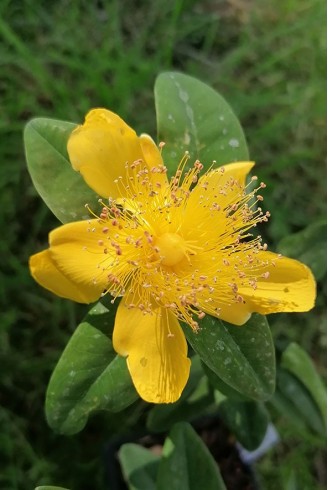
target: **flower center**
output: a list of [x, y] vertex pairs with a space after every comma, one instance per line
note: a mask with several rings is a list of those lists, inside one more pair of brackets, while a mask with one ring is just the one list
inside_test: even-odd
[[158, 253], [161, 259], [161, 263], [166, 266], [174, 266], [178, 264], [185, 256], [185, 248], [184, 241], [180, 235], [173, 233], [168, 232], [161, 235], [156, 241], [156, 248], [158, 249]]

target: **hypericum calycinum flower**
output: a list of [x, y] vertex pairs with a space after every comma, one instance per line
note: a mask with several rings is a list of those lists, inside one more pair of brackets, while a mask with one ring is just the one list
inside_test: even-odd
[[268, 252], [260, 237], [253, 237], [249, 232], [256, 224], [268, 220], [268, 213], [264, 214], [258, 204], [263, 198], [257, 193], [264, 183], [246, 193], [245, 179], [254, 164], [250, 162], [236, 162], [202, 173], [202, 164], [197, 161], [187, 169], [189, 157], [184, 155], [174, 178], [168, 180], [160, 151], [148, 135], [139, 136], [115, 114], [104, 109], [95, 109], [88, 114], [84, 124], [73, 131], [68, 142], [68, 151], [72, 165], [98, 195], [102, 196], [100, 213], [93, 219], [66, 224], [52, 231], [49, 236], [50, 248], [31, 257], [30, 266], [33, 277], [43, 286], [60, 296], [84, 303], [93, 302], [108, 293], [119, 302], [113, 336], [113, 344], [116, 351], [127, 358], [127, 364], [137, 391], [144, 400], [157, 403], [174, 402], [179, 398], [189, 376], [190, 362], [187, 356], [187, 344], [178, 321], [186, 322], [197, 333], [198, 320], [209, 314], [237, 325], [245, 323], [253, 312], [264, 314], [277, 312], [306, 311], [314, 307], [315, 283], [310, 270], [300, 262]]

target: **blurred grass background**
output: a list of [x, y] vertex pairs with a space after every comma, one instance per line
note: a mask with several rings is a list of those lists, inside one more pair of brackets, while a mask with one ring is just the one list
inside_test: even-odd
[[[90, 107], [104, 106], [113, 110], [139, 131], [146, 131], [156, 137], [153, 86], [156, 75], [163, 70], [179, 70], [199, 78], [220, 91], [230, 103], [243, 125], [249, 145], [251, 157], [257, 161], [257, 173], [267, 184], [265, 203], [273, 217], [264, 232], [271, 249], [277, 250], [281, 240], [318, 222], [325, 216], [325, 31], [323, 20], [326, 16], [324, 3], [320, 0], [288, 0], [281, 2], [254, 0], [165, 0], [83, 1], [1, 0], [0, 5], [0, 164], [1, 301], [0, 352], [1, 360], [0, 457], [3, 467], [0, 474], [0, 489], [16, 490], [32, 488], [38, 484], [58, 484], [74, 489], [105, 488], [103, 480], [102, 449], [112, 430], [104, 413], [94, 417], [82, 433], [73, 437], [56, 436], [47, 426], [44, 418], [43, 405], [48, 379], [70, 335], [86, 309], [54, 297], [37, 286], [30, 277], [27, 266], [28, 256], [46, 246], [48, 231], [58, 224], [34, 190], [26, 169], [22, 140], [23, 126], [31, 117], [44, 116], [80, 122]], [[324, 489], [324, 457], [310, 438], [302, 440], [283, 419], [277, 418], [276, 423], [284, 438], [283, 446], [271, 453], [258, 465], [264, 489]], [[325, 323], [323, 267], [320, 261], [317, 307], [307, 315], [279, 315], [269, 318], [277, 343], [296, 340], [310, 353], [321, 374], [325, 375]], [[308, 247], [314, 252], [308, 258], [309, 263], [316, 259], [323, 242], [315, 234]], [[295, 481], [295, 467], [300, 472]]]

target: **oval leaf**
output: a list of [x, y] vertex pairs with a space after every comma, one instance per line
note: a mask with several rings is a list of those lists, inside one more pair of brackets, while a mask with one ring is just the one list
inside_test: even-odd
[[36, 490], [68, 490], [67, 488], [55, 486], [50, 486], [46, 485], [48, 486], [39, 486], [34, 489]]
[[156, 480], [160, 457], [145, 448], [133, 443], [123, 444], [119, 452], [118, 456], [122, 469], [125, 480], [128, 484], [129, 490], [156, 490]]
[[208, 170], [214, 160], [218, 165], [238, 161], [248, 160], [249, 156], [246, 142], [243, 131], [237, 118], [228, 104], [221, 95], [204, 83], [192, 77], [180, 73], [168, 72], [160, 74], [155, 83], [155, 102], [157, 118], [158, 135], [160, 140], [166, 143], [163, 154], [165, 163], [171, 175], [175, 173], [179, 162], [185, 151], [189, 151], [192, 163], [198, 158]]
[[239, 402], [230, 400], [226, 400], [219, 404], [219, 413], [225, 424], [236, 437], [240, 444], [249, 451], [255, 450], [261, 443], [265, 435], [269, 420], [268, 414], [262, 404], [255, 402]]
[[177, 424], [173, 427], [165, 441], [163, 449], [163, 456], [160, 463], [157, 485], [158, 490], [197, 490], [201, 489], [212, 490], [225, 490], [226, 488], [221, 477], [218, 466], [207, 448], [202, 441], [189, 424], [182, 422]]
[[[91, 412], [104, 409], [114, 412], [120, 411], [133, 403], [138, 397], [133, 385], [127, 368], [125, 359], [117, 355], [108, 336], [112, 329], [114, 321], [115, 311], [110, 311], [102, 305], [98, 303], [90, 312], [82, 323], [77, 328], [66, 347], [53, 373], [48, 387], [46, 399], [46, 414], [49, 425], [55, 430], [61, 433], [72, 434], [83, 429]], [[97, 328], [101, 323], [101, 330]]]
[[85, 204], [97, 202], [97, 195], [86, 184], [78, 172], [74, 171], [70, 163], [66, 148], [69, 135], [77, 125], [72, 123], [44, 118], [36, 118], [27, 123], [24, 133], [24, 140], [28, 169], [35, 187], [43, 200], [58, 219], [63, 223], [79, 220], [90, 217], [85, 208]]
[[231, 400], [239, 401], [241, 402], [245, 401], [249, 401], [249, 398], [237, 391], [227, 384], [220, 378], [210, 369], [209, 369], [205, 363], [203, 363], [203, 368], [206, 375], [209, 380], [210, 384], [223, 395]]
[[325, 428], [317, 406], [308, 390], [305, 387], [293, 374], [284, 369], [279, 369], [277, 379], [277, 391], [273, 398], [270, 401], [292, 424], [300, 430], [305, 430], [310, 427], [314, 431], [321, 435], [325, 434]]
[[184, 325], [183, 329], [190, 344], [207, 366], [228, 385], [249, 398], [262, 401], [270, 398], [274, 392], [275, 386], [275, 352], [270, 329], [266, 317], [254, 313], [250, 320], [243, 326], [237, 327], [210, 316], [206, 316], [200, 323], [200, 332], [194, 333], [188, 326]]
[[327, 407], [325, 386], [315, 368], [311, 359], [305, 351], [296, 343], [291, 343], [283, 353], [281, 362], [281, 366], [290, 372], [301, 381], [312, 396], [320, 411], [324, 422], [326, 421]]

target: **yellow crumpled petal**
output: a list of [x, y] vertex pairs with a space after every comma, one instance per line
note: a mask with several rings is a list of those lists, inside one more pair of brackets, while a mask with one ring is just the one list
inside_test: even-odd
[[126, 162], [130, 163], [143, 157], [139, 139], [134, 130], [127, 125], [119, 116], [107, 109], [92, 109], [86, 116], [84, 124], [75, 129], [72, 133], [68, 141], [67, 148], [71, 163], [74, 169], [80, 172], [88, 185], [99, 195], [106, 198], [110, 197], [115, 198], [120, 197], [120, 192], [118, 187], [114, 181], [120, 177], [123, 177], [123, 184], [127, 186], [126, 171], [125, 166]]
[[[265, 315], [280, 312], [304, 312], [310, 310], [314, 306], [316, 294], [316, 283], [311, 271], [307, 266], [296, 260], [283, 257], [269, 251], [258, 251], [254, 256], [249, 268], [245, 267], [243, 271], [246, 275], [241, 278], [235, 277], [240, 301], [236, 301], [229, 286], [232, 280], [233, 274], [230, 269], [221, 271], [221, 279], [217, 284], [217, 288], [210, 294], [211, 300], [209, 304], [206, 297], [198, 299], [200, 309], [234, 325], [243, 325], [250, 318], [251, 314], [256, 312]], [[206, 276], [206, 264], [204, 259], [198, 261], [194, 260], [194, 267], [203, 270]], [[230, 256], [231, 265], [233, 272], [234, 256]], [[256, 282], [253, 281], [254, 275], [258, 276]], [[238, 264], [238, 253], [236, 259]], [[218, 314], [213, 313], [214, 309]]]
[[281, 257], [274, 253], [265, 251], [259, 253], [257, 257], [264, 264], [258, 267], [258, 274], [268, 274], [269, 277], [258, 280], [256, 290], [250, 286], [240, 287], [239, 292], [250, 305], [250, 310], [264, 315], [279, 312], [302, 312], [309, 311], [315, 305], [316, 289], [316, 285], [315, 280], [311, 271], [307, 266], [296, 260], [285, 257]]
[[127, 308], [132, 295], [122, 298], [117, 311], [113, 335], [113, 347], [121, 356], [127, 356], [127, 364], [134, 384], [141, 398], [150, 403], [172, 403], [179, 399], [188, 379], [190, 370], [190, 361], [187, 356], [187, 343], [178, 321], [174, 315], [166, 309], [161, 308], [154, 309], [152, 314], [145, 314], [138, 308]]
[[[59, 295], [79, 302], [88, 303], [96, 301], [100, 297], [102, 292], [108, 288], [110, 284], [108, 276], [117, 272], [114, 263], [116, 258], [115, 250], [106, 244], [106, 236], [103, 232], [105, 226], [95, 219], [86, 221], [68, 223], [53, 230], [49, 235], [50, 248], [46, 251], [31, 257], [31, 271], [34, 278], [43, 286]], [[120, 264], [121, 277], [129, 273], [131, 267], [126, 261]], [[72, 285], [72, 292], [69, 291], [69, 285]]]
[[[86, 291], [85, 288], [80, 288], [72, 281], [65, 276], [56, 266], [55, 262], [52, 260], [50, 250], [48, 249], [31, 256], [29, 260], [29, 265], [32, 276], [40, 285], [58, 296], [80, 303], [89, 303], [96, 300], [99, 297], [97, 293], [92, 291]], [[93, 297], [93, 293], [96, 295]]]
[[[160, 152], [151, 138], [147, 135], [143, 135], [139, 138], [134, 130], [123, 121], [117, 114], [105, 109], [98, 108], [92, 110], [86, 115], [84, 124], [75, 129], [70, 136], [67, 146], [69, 157], [73, 168], [81, 173], [87, 184], [98, 194], [103, 197], [116, 199], [124, 197], [126, 193], [125, 188], [129, 185], [128, 174], [126, 166], [140, 159], [149, 170], [152, 178], [151, 169], [163, 164]], [[156, 181], [166, 179], [165, 174], [155, 174]]]
[[[109, 245], [107, 238], [107, 232], [103, 231], [109, 229], [95, 219], [91, 220], [69, 223], [57, 228], [50, 233], [49, 238], [51, 256], [59, 269], [73, 282], [81, 288], [85, 288], [85, 294], [90, 294], [90, 302], [99, 298], [102, 292], [109, 287], [110, 282], [108, 276], [114, 274], [119, 266], [121, 277], [129, 273], [131, 267], [126, 260], [115, 266], [117, 257], [115, 253], [115, 249]], [[121, 230], [115, 230], [118, 235]]]

